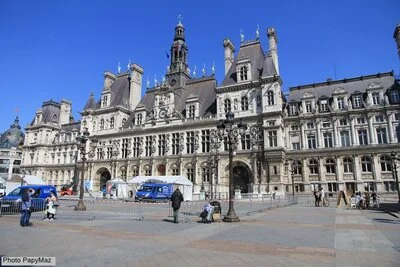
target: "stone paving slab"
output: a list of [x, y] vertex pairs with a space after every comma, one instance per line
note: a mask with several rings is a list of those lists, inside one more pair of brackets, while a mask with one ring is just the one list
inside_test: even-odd
[[286, 207], [242, 217], [239, 223], [219, 223], [207, 224], [197, 223], [198, 217], [191, 217], [192, 223], [173, 224], [170, 217], [154, 216], [141, 221], [124, 216], [105, 217], [99, 216], [92, 220], [70, 220], [61, 218], [52, 222], [46, 222], [35, 219], [33, 227], [19, 227], [19, 216], [0, 216], [0, 254], [10, 256], [49, 256], [57, 258], [57, 266], [277, 266], [399, 266], [400, 254], [398, 247], [400, 240], [400, 220], [384, 212], [322, 208]]

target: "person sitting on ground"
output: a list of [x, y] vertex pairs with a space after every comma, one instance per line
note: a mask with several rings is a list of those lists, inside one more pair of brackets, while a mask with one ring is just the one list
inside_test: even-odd
[[204, 210], [208, 213], [207, 214], [206, 218], [205, 223], [211, 223], [212, 221], [212, 217], [214, 210], [214, 206], [213, 206], [209, 203], [208, 203], [204, 206]]

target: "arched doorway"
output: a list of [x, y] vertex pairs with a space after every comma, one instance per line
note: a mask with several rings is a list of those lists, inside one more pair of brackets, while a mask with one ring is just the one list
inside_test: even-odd
[[106, 184], [111, 178], [111, 174], [109, 170], [106, 168], [102, 168], [98, 170], [97, 173], [96, 173], [99, 178], [100, 183], [99, 184], [99, 190], [101, 191]]
[[233, 167], [233, 174], [232, 172], [233, 178], [233, 185], [235, 189], [240, 188], [241, 189], [241, 193], [249, 193], [249, 186], [251, 173], [249, 168], [246, 165], [242, 164], [235, 164], [237, 165]]
[[165, 165], [162, 164], [158, 166], [157, 170], [158, 176], [165, 176], [166, 174], [166, 169]]

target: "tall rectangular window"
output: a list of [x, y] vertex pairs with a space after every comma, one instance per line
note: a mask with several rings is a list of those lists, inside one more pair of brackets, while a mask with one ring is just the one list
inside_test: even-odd
[[349, 131], [341, 131], [340, 133], [341, 139], [341, 143], [342, 147], [347, 147], [351, 145], [350, 142], [350, 136]]
[[135, 158], [140, 156], [139, 151], [140, 153], [140, 138], [138, 137], [134, 137], [133, 140], [133, 157]]
[[249, 150], [251, 147], [251, 139], [250, 134], [245, 134], [245, 135], [241, 137], [241, 149], [244, 150]]
[[308, 148], [311, 149], [315, 149], [316, 147], [316, 139], [314, 134], [310, 134], [308, 135], [307, 136], [308, 144]]
[[338, 97], [337, 100], [338, 109], [341, 110], [343, 110], [345, 108], [344, 101], [344, 97]]
[[377, 140], [379, 144], [387, 144], [387, 141], [386, 128], [378, 128], [376, 129], [377, 135]]
[[122, 158], [127, 158], [129, 153], [128, 151], [129, 147], [129, 140], [127, 138], [123, 138], [125, 139], [122, 139], [122, 145], [121, 150], [122, 154]]
[[277, 142], [277, 131], [268, 131], [269, 147], [276, 147], [278, 145]]
[[372, 93], [372, 101], [373, 105], [378, 105], [379, 103], [379, 93], [375, 92], [376, 93]]
[[194, 181], [194, 169], [192, 168], [187, 168], [186, 171], [187, 178], [193, 183]]
[[178, 155], [179, 153], [179, 133], [172, 133], [172, 155]]
[[145, 139], [145, 156], [148, 157], [152, 155], [152, 146], [153, 140], [152, 136], [146, 136]]
[[111, 159], [112, 158], [112, 154], [113, 150], [112, 147], [107, 147], [107, 159]]
[[312, 102], [311, 101], [307, 101], [305, 104], [306, 110], [305, 108], [306, 112], [307, 113], [311, 113], [312, 111]]
[[394, 90], [390, 92], [390, 96], [392, 103], [396, 103], [400, 102], [400, 98], [399, 91], [395, 90]]
[[191, 119], [195, 118], [195, 105], [190, 105], [189, 107], [188, 114], [188, 118], [192, 118]]
[[330, 148], [333, 147], [332, 134], [331, 132], [325, 132], [323, 133], [324, 139], [324, 145], [326, 148]]
[[202, 134], [201, 139], [202, 139], [201, 143], [202, 149], [202, 153], [206, 153], [210, 152], [210, 130], [202, 130], [201, 132]]
[[356, 95], [354, 96], [353, 97], [353, 108], [361, 108], [362, 106], [362, 102], [361, 95]]
[[320, 103], [320, 112], [327, 112], [329, 110], [328, 105], [328, 101], [326, 100], [321, 100]]
[[164, 134], [159, 134], [158, 137], [158, 154], [159, 156], [163, 156], [166, 155], [166, 135]]
[[359, 141], [359, 145], [368, 145], [368, 137], [367, 130], [365, 129], [359, 129], [358, 132]]
[[193, 154], [195, 151], [195, 136], [194, 131], [188, 131], [190, 132], [186, 132], [186, 150], [187, 154]]

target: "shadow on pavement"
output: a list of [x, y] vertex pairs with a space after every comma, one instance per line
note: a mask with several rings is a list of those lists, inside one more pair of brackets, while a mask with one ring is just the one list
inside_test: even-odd
[[400, 224], [400, 221], [398, 220], [386, 219], [380, 218], [377, 218], [373, 219], [374, 221], [382, 223], [398, 224]]

